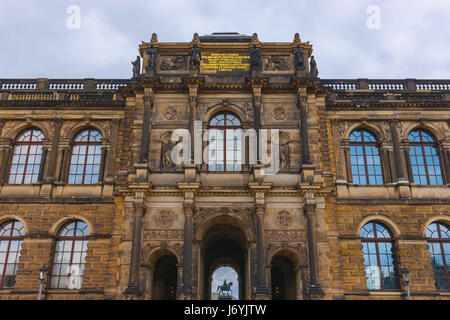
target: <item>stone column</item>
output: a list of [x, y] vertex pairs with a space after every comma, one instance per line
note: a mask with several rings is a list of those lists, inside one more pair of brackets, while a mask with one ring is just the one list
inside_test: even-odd
[[257, 134], [257, 163], [260, 164], [262, 159], [262, 155], [260, 153], [260, 140], [261, 118], [262, 96], [262, 85], [252, 85], [252, 99], [254, 115], [254, 128]]
[[302, 164], [311, 164], [308, 135], [307, 111], [307, 93], [305, 88], [298, 88], [297, 95], [297, 105], [300, 115], [300, 122], [299, 133], [301, 141]]
[[109, 145], [109, 141], [107, 139], [103, 138], [102, 141], [101, 153], [100, 164], [98, 180], [98, 182], [102, 183], [104, 178], [105, 169], [106, 161], [107, 156], [108, 158], [110, 143]]
[[1, 160], [0, 177], [0, 184], [8, 183], [7, 182], [7, 176], [9, 168], [9, 163], [10, 157], [13, 147], [13, 140], [9, 138], [1, 138], [0, 141], [0, 156]]
[[188, 299], [192, 293], [192, 252], [193, 230], [193, 203], [185, 203], [184, 208], [185, 215], [184, 234], [183, 262], [182, 283], [180, 290], [181, 298]]
[[64, 183], [66, 182], [69, 171], [70, 159], [69, 155], [70, 155], [71, 146], [72, 142], [68, 139], [65, 139], [61, 141], [59, 148], [59, 153], [58, 158], [56, 175], [58, 176], [57, 181], [60, 183]]
[[198, 90], [199, 84], [194, 84], [196, 85], [188, 85], [189, 91], [189, 102], [188, 127], [191, 139], [191, 158], [193, 162], [194, 152], [194, 140], [193, 142], [194, 136], [194, 115], [197, 111], [198, 103]]
[[342, 139], [341, 142], [341, 149], [343, 150], [345, 167], [346, 175], [346, 181], [349, 183], [353, 183], [352, 172], [351, 168], [350, 155], [350, 140], [348, 139]]
[[256, 241], [257, 261], [257, 293], [267, 293], [265, 262], [264, 241], [264, 220], [263, 222], [265, 211], [265, 205], [257, 205], [256, 210], [256, 217], [257, 237]]
[[393, 161], [395, 161], [393, 155], [393, 148], [391, 144], [386, 141], [382, 141], [379, 147], [380, 153], [380, 159], [381, 161], [384, 180], [385, 183], [390, 183], [394, 182], [394, 176], [393, 165]]
[[270, 299], [271, 295], [271, 289], [267, 286], [266, 267], [266, 261], [264, 245], [264, 236], [265, 232], [264, 227], [264, 218], [266, 209], [265, 198], [265, 193], [262, 191], [258, 191], [255, 193], [256, 209], [255, 207], [256, 219], [256, 258], [257, 274], [256, 285], [255, 298], [259, 300], [264, 299]]
[[316, 263], [317, 259], [316, 252], [316, 245], [314, 236], [315, 230], [315, 222], [316, 204], [310, 203], [306, 203], [304, 207], [304, 212], [306, 217], [307, 225], [308, 251], [308, 255], [310, 276], [310, 284], [309, 289], [310, 299], [315, 299], [319, 297], [316, 295], [321, 295], [324, 293], [320, 287], [317, 277], [317, 270]]
[[442, 169], [442, 175], [444, 179], [444, 184], [450, 184], [450, 142], [447, 142], [443, 141], [438, 144], [438, 148], [441, 155]]
[[[52, 124], [53, 128], [53, 136], [49, 142], [49, 146], [47, 148], [46, 155], [47, 161], [44, 159], [46, 162], [42, 162], [42, 166], [44, 166], [43, 178], [43, 182], [51, 184], [55, 181], [55, 172], [58, 154], [58, 147], [60, 142], [60, 138], [61, 130], [63, 124], [63, 120], [59, 118], [54, 119]], [[43, 159], [44, 157], [44, 149], [43, 151]]]
[[403, 182], [403, 183], [408, 181], [408, 174], [407, 170], [408, 166], [406, 165], [409, 158], [405, 159], [404, 146], [401, 145], [400, 141], [400, 137], [398, 129], [401, 125], [398, 120], [391, 120], [389, 123], [390, 128], [392, 137], [393, 148], [394, 156], [393, 155], [394, 160], [395, 168], [394, 172], [396, 172], [397, 176], [393, 178], [395, 182]]
[[340, 140], [339, 121], [341, 121], [337, 119], [333, 119], [331, 120], [332, 128], [332, 133], [333, 143], [335, 147], [336, 167], [336, 178], [337, 182], [342, 182], [347, 181], [346, 176], [346, 169], [345, 156], [343, 151], [343, 147], [339, 148], [338, 147], [340, 144]]
[[141, 292], [139, 285], [139, 272], [140, 266], [141, 244], [142, 222], [144, 214], [145, 216], [146, 207], [144, 203], [134, 203], [134, 213], [132, 246], [130, 268], [129, 280], [127, 289], [125, 291], [126, 294], [140, 294]]
[[104, 179], [104, 183], [110, 183], [110, 184], [114, 183], [114, 171], [116, 152], [117, 152], [118, 138], [120, 119], [112, 119], [110, 124], [111, 128], [111, 135], [110, 140], [109, 153], [107, 158], [105, 162]]
[[139, 163], [148, 163], [149, 147], [150, 140], [151, 120], [153, 110], [154, 102], [153, 88], [144, 88], [144, 108], [142, 129], [141, 136], [141, 141], [139, 157]]

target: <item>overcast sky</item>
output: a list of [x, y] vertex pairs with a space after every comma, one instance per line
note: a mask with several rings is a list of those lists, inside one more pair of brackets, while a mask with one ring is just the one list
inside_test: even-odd
[[[234, 31], [249, 35], [257, 32], [261, 42], [290, 42], [298, 31], [302, 41], [311, 41], [321, 78], [450, 78], [450, 0], [273, 0], [269, 1], [259, 0], [120, 0], [52, 0], [0, 0], [0, 78], [131, 78], [131, 61], [136, 57], [139, 42], [149, 40], [153, 32], [157, 33], [160, 42], [189, 42], [196, 31], [200, 35], [221, 31]], [[80, 9], [80, 28], [67, 28], [74, 25], [74, 11], [66, 12], [74, 5]]]

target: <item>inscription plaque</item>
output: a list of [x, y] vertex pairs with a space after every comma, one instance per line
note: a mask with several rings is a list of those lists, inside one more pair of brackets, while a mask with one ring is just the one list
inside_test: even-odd
[[249, 62], [250, 58], [249, 55], [242, 54], [238, 53], [203, 53], [200, 68], [200, 73], [209, 73], [232, 72], [244, 72], [248, 71], [250, 66]]

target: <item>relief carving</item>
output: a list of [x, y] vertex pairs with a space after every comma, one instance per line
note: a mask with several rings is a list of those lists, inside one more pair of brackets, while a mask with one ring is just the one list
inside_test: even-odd
[[284, 120], [286, 117], [286, 113], [283, 107], [278, 107], [274, 109], [272, 115], [275, 120]]
[[171, 133], [167, 133], [161, 137], [161, 150], [160, 167], [163, 169], [174, 169], [176, 166], [172, 159], [171, 153], [173, 149], [176, 145], [178, 143], [173, 143], [171, 140]]
[[293, 225], [292, 216], [289, 211], [280, 211], [277, 215], [276, 219], [275, 220], [276, 225], [282, 228], [287, 228]]
[[186, 57], [184, 56], [161, 56], [160, 69], [162, 71], [183, 70], [187, 69], [186, 68]]
[[172, 226], [175, 220], [175, 216], [173, 212], [169, 210], [165, 209], [159, 212], [156, 218], [156, 222], [160, 227], [164, 228], [168, 228]]
[[265, 240], [268, 241], [280, 242], [281, 241], [300, 241], [304, 240], [303, 237], [303, 231], [286, 231], [270, 230], [266, 230], [265, 235]]
[[143, 239], [146, 240], [183, 240], [183, 236], [184, 232], [180, 229], [181, 230], [144, 230], [143, 235]]
[[289, 64], [288, 59], [289, 61], [289, 56], [268, 56], [264, 57], [264, 70], [267, 71], [288, 71], [289, 69]]
[[164, 115], [167, 120], [172, 120], [176, 119], [177, 115], [177, 108], [174, 106], [168, 106]]
[[349, 127], [349, 123], [346, 121], [339, 121], [338, 124], [339, 132], [341, 136], [341, 138], [345, 138], [345, 135]]

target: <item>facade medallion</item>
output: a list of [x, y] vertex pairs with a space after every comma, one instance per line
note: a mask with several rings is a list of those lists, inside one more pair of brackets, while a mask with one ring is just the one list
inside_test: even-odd
[[169, 106], [166, 110], [165, 114], [165, 118], [168, 120], [174, 120], [177, 116], [177, 111], [176, 107], [172, 106]]
[[175, 217], [172, 211], [168, 210], [162, 210], [158, 213], [156, 221], [159, 226], [163, 228], [168, 228], [172, 226], [174, 222], [175, 218]]
[[277, 120], [284, 120], [286, 118], [286, 114], [285, 110], [281, 107], [278, 107], [274, 109], [273, 114], [273, 118]]
[[276, 221], [276, 225], [282, 228], [286, 228], [291, 226], [293, 224], [292, 219], [292, 215], [287, 211], [281, 211], [277, 214]]

